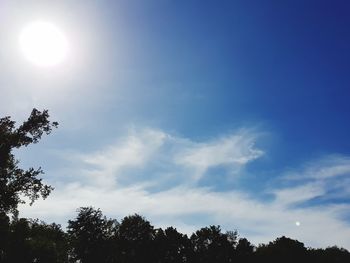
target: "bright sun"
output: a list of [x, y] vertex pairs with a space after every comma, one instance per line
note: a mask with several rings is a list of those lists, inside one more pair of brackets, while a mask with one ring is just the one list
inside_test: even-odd
[[47, 67], [56, 65], [62, 62], [66, 59], [68, 51], [68, 42], [65, 36], [61, 30], [54, 25], [47, 22], [38, 21], [32, 23], [25, 26], [21, 32], [19, 37], [19, 41], [20, 47], [24, 55], [29, 61], [38, 66]]

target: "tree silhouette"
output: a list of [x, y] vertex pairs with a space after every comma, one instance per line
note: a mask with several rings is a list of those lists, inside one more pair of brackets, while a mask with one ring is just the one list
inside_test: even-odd
[[32, 258], [32, 262], [44, 263], [47, 262], [59, 263], [68, 262], [68, 250], [67, 235], [61, 228], [61, 226], [54, 223], [52, 224], [47, 224], [44, 222], [40, 222], [37, 220], [31, 220], [30, 223], [30, 238], [28, 241], [31, 251]]
[[5, 262], [32, 262], [31, 249], [29, 243], [27, 242], [30, 237], [30, 230], [29, 221], [24, 218], [19, 218], [21, 219], [16, 219], [11, 223], [10, 228], [10, 235], [8, 241], [8, 246], [5, 258]]
[[257, 248], [257, 253], [258, 257], [268, 260], [271, 262], [307, 262], [307, 250], [304, 246], [304, 244], [296, 240], [291, 239], [284, 236], [281, 237], [276, 239], [275, 241], [271, 242], [267, 245], [263, 245]]
[[24, 170], [18, 167], [19, 162], [12, 153], [13, 149], [19, 148], [30, 144], [39, 142], [43, 134], [50, 134], [53, 128], [58, 126], [57, 122], [51, 122], [48, 120], [49, 116], [47, 109], [41, 112], [36, 109], [33, 109], [28, 119], [21, 125], [17, 128], [15, 128], [15, 122], [9, 117], [0, 118], [0, 212], [17, 214], [17, 208], [19, 203], [25, 203], [23, 197], [29, 198], [31, 204], [40, 197], [45, 198], [47, 197], [53, 188], [50, 186], [43, 184], [39, 176], [43, 172], [40, 167], [39, 169], [29, 168], [28, 170]]
[[111, 242], [116, 239], [116, 237], [119, 225], [117, 221], [106, 218], [99, 209], [95, 209], [91, 207], [83, 207], [78, 210], [78, 217], [74, 220], [69, 220], [67, 230], [68, 228], [69, 241], [71, 249], [71, 258], [74, 260], [79, 260], [84, 263], [97, 262], [111, 262], [115, 261], [115, 257], [112, 253], [111, 248]]
[[169, 227], [164, 230], [157, 228], [154, 242], [156, 250], [155, 250], [157, 257], [157, 262], [181, 263], [185, 262], [189, 262], [193, 257], [191, 251], [191, 245], [190, 241], [187, 236], [180, 233], [173, 227]]
[[15, 218], [13, 221], [8, 223], [8, 230], [6, 236], [6, 244], [5, 249], [2, 254], [1, 262], [15, 263], [16, 262], [33, 262], [42, 263], [46, 262], [61, 263], [68, 263], [68, 255], [67, 253], [68, 249], [66, 235], [58, 224], [51, 224], [49, 225], [43, 222], [39, 222], [38, 220], [31, 220], [24, 218]]
[[10, 235], [10, 224], [9, 226], [10, 221], [8, 216], [5, 213], [1, 212], [0, 213], [0, 262], [4, 262], [8, 249], [8, 242]]
[[141, 216], [136, 214], [129, 216], [125, 217], [121, 222], [119, 229], [119, 233], [120, 251], [121, 262], [125, 263], [148, 262], [153, 262], [154, 258], [154, 253], [153, 241], [155, 236], [155, 232], [153, 227], [150, 222], [146, 220]]
[[222, 234], [220, 226], [210, 226], [201, 229], [197, 231], [191, 236], [191, 240], [193, 247], [195, 255], [195, 261], [199, 263], [222, 262], [229, 262], [233, 257], [236, 240], [237, 235], [236, 232], [231, 232], [226, 234]]
[[240, 262], [252, 262], [253, 260], [254, 246], [245, 238], [240, 238], [236, 247], [236, 252], [237, 260]]
[[240, 238], [237, 243], [237, 232], [230, 232], [222, 233], [219, 226], [211, 226], [202, 228], [194, 233], [190, 239], [172, 227], [164, 229], [156, 229], [145, 219], [137, 214], [125, 217], [120, 225], [115, 220], [106, 218], [99, 209], [95, 209], [91, 207], [80, 208], [76, 219], [68, 221], [68, 233], [63, 232], [59, 225], [46, 223], [23, 218], [16, 218], [9, 223], [8, 217], [0, 217], [0, 237], [4, 248], [1, 252], [1, 263], [51, 262], [56, 263], [88, 263], [92, 262], [113, 263], [122, 263], [127, 262], [136, 263], [143, 262], [166, 263], [206, 263], [211, 262], [225, 263], [244, 262], [248, 263], [257, 262], [285, 262], [289, 263], [294, 262], [344, 263], [350, 262], [350, 253], [345, 249], [334, 246], [324, 249], [306, 249], [303, 243], [283, 236], [265, 245], [260, 245], [257, 249], [245, 238]]
[[334, 247], [329, 247], [325, 249], [309, 249], [309, 262], [328, 263], [337, 263], [350, 262], [350, 253], [346, 249], [337, 247], [338, 246], [332, 246]]

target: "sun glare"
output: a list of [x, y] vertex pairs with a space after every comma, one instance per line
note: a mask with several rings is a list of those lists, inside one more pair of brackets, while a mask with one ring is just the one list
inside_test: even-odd
[[56, 65], [62, 62], [66, 59], [68, 51], [68, 42], [65, 36], [61, 30], [54, 25], [47, 22], [38, 21], [27, 25], [23, 29], [20, 34], [19, 40], [20, 48], [24, 55], [29, 61], [38, 66], [47, 67]]

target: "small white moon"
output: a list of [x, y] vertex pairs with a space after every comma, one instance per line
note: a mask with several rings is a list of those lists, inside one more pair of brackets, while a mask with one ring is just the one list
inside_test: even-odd
[[301, 224], [299, 221], [296, 221], [295, 224], [298, 228]]
[[61, 30], [53, 24], [46, 22], [40, 21], [36, 21], [25, 26], [20, 33], [19, 40], [20, 48], [26, 58], [35, 65], [44, 67], [53, 66], [62, 62], [63, 62], [67, 55], [68, 51], [68, 42], [65, 36]]

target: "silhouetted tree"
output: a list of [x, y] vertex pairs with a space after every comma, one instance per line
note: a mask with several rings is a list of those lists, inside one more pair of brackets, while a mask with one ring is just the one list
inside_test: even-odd
[[276, 239], [275, 241], [271, 242], [267, 245], [262, 245], [257, 248], [257, 257], [263, 260], [267, 260], [271, 262], [307, 262], [307, 250], [304, 246], [304, 244], [296, 240], [291, 239], [284, 236], [281, 237]]
[[0, 262], [5, 262], [5, 258], [7, 254], [8, 249], [8, 245], [10, 234], [10, 222], [9, 218], [5, 213], [1, 212], [0, 213]]
[[222, 262], [230, 262], [233, 257], [234, 253], [234, 248], [237, 241], [236, 239], [237, 235], [235, 232], [230, 232], [224, 235], [221, 231], [220, 226], [210, 226], [201, 229], [197, 231], [191, 236], [191, 240], [193, 247], [195, 255], [195, 261], [199, 263]]
[[245, 238], [240, 238], [237, 245], [236, 246], [236, 256], [238, 261], [241, 262], [252, 262], [253, 260], [254, 246]]
[[308, 251], [309, 257], [308, 255], [309, 262], [326, 263], [341, 263], [350, 262], [350, 253], [346, 249], [337, 247], [338, 246], [332, 246], [334, 247], [329, 247], [325, 249], [309, 249]]
[[78, 210], [78, 217], [74, 220], [69, 220], [67, 229], [68, 229], [69, 240], [71, 251], [70, 259], [79, 260], [83, 263], [102, 262], [111, 262], [116, 261], [114, 253], [111, 249], [111, 242], [115, 240], [116, 238], [119, 225], [117, 221], [106, 218], [99, 209], [95, 209], [91, 207], [83, 207]]
[[67, 235], [61, 228], [61, 226], [54, 223], [52, 224], [47, 224], [44, 222], [40, 222], [37, 220], [31, 220], [30, 223], [30, 238], [28, 241], [31, 251], [32, 258], [33, 262], [44, 263], [48, 262], [57, 263], [63, 263], [68, 262], [68, 250]]
[[125, 263], [148, 262], [153, 262], [155, 256], [153, 243], [155, 235], [154, 229], [150, 222], [146, 220], [141, 216], [137, 214], [125, 217], [120, 224], [119, 231], [119, 239], [120, 247], [119, 245], [121, 260], [121, 262]]
[[1, 244], [0, 257], [0, 263], [21, 263], [32, 262], [41, 263], [45, 262], [56, 263], [89, 263], [93, 262], [110, 263], [136, 263], [143, 262], [166, 263], [239, 263], [268, 262], [275, 263], [279, 262], [290, 263], [294, 262], [343, 263], [350, 263], [350, 253], [345, 249], [334, 246], [324, 249], [306, 249], [303, 243], [283, 236], [265, 245], [260, 245], [257, 249], [245, 238], [240, 238], [237, 243], [237, 232], [230, 232], [222, 233], [219, 226], [211, 226], [202, 228], [194, 233], [190, 239], [185, 235], [180, 233], [173, 227], [169, 227], [164, 230], [156, 229], [144, 218], [137, 214], [125, 217], [120, 225], [116, 220], [107, 219], [100, 210], [89, 207], [83, 207], [78, 210], [79, 212], [75, 220], [68, 220], [68, 233], [63, 232], [60, 226], [55, 224], [48, 224], [34, 220], [15, 217], [11, 222], [6, 214], [0, 216], [0, 240]]
[[192, 253], [191, 245], [190, 241], [187, 236], [180, 233], [173, 227], [169, 227], [164, 230], [160, 229], [157, 229], [156, 232], [154, 244], [155, 244], [155, 251], [157, 258], [156, 262], [161, 262], [178, 263], [189, 262], [192, 258]]
[[31, 220], [23, 218], [17, 219], [16, 217], [9, 225], [9, 230], [7, 234], [6, 249], [1, 262], [7, 262], [11, 263], [20, 262], [41, 262], [64, 263], [68, 262], [68, 256], [67, 252], [68, 250], [66, 235], [62, 230], [60, 226], [56, 224], [47, 224], [43, 222], [39, 222], [38, 220]]
[[28, 240], [30, 237], [30, 229], [29, 222], [26, 218], [15, 219], [15, 220], [11, 222], [10, 229], [10, 235], [8, 241], [8, 247], [5, 259], [5, 262], [32, 262], [32, 257], [31, 253], [32, 253]]
[[31, 204], [40, 197], [45, 198], [47, 197], [53, 188], [50, 186], [43, 184], [39, 176], [43, 172], [40, 167], [39, 169], [29, 168], [28, 170], [24, 170], [18, 167], [19, 162], [12, 153], [13, 149], [19, 148], [33, 143], [37, 143], [41, 138], [43, 134], [50, 134], [53, 127], [57, 127], [58, 123], [48, 121], [49, 115], [47, 109], [42, 112], [34, 109], [28, 119], [21, 125], [17, 128], [15, 128], [15, 122], [9, 117], [0, 118], [0, 212], [17, 214], [17, 207], [19, 203], [24, 203], [23, 197], [29, 198]]

